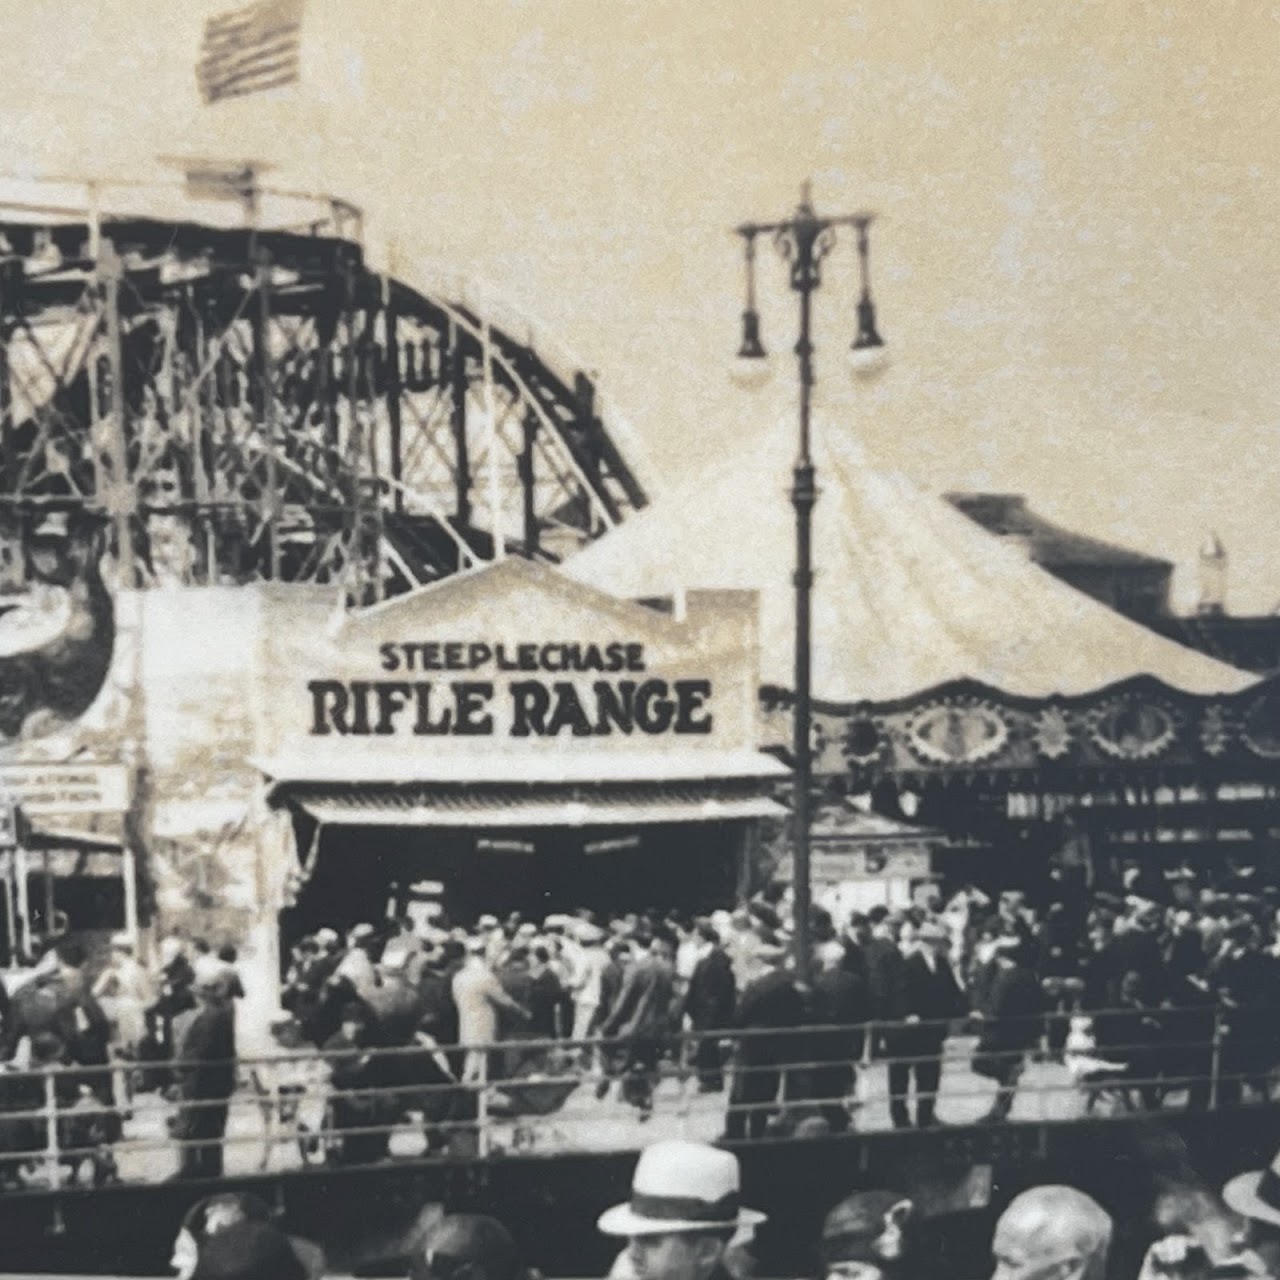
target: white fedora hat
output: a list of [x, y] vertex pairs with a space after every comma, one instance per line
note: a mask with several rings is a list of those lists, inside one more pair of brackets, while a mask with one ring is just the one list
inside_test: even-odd
[[642, 1151], [633, 1176], [630, 1201], [607, 1209], [597, 1221], [601, 1233], [624, 1237], [726, 1228], [735, 1230], [763, 1223], [766, 1215], [740, 1206], [740, 1168], [735, 1155], [703, 1143], [680, 1140], [657, 1142]]
[[1246, 1172], [1230, 1180], [1222, 1190], [1222, 1199], [1231, 1210], [1242, 1216], [1263, 1221], [1275, 1225], [1280, 1225], [1280, 1152], [1266, 1169]]

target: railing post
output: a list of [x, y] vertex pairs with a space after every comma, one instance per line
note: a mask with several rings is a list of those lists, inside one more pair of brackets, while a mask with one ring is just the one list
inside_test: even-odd
[[1221, 1049], [1222, 1035], [1221, 1008], [1215, 1005], [1210, 1075], [1209, 1108], [1211, 1112], [1218, 1108], [1219, 1100], [1219, 1081], [1221, 1062]]
[[488, 1087], [491, 1050], [487, 1047], [479, 1052], [479, 1078], [476, 1083], [477, 1153], [480, 1158], [485, 1158], [490, 1154], [491, 1138], [489, 1130], [489, 1104]]
[[46, 1066], [43, 1072], [43, 1101], [42, 1112], [45, 1123], [45, 1140], [44, 1163], [50, 1190], [57, 1190], [59, 1183], [59, 1157], [57, 1100], [54, 1067]]
[[681, 1032], [679, 1038], [680, 1085], [678, 1119], [680, 1137], [689, 1137], [689, 1121], [691, 1109], [689, 1090], [691, 1079], [696, 1094], [700, 1081], [699, 1073], [697, 1067], [698, 1055], [703, 1039], [708, 1033], [704, 1032], [692, 1031], [688, 1036]]

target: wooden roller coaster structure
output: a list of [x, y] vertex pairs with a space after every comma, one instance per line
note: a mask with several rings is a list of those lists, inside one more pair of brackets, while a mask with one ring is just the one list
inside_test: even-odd
[[[218, 225], [218, 218], [152, 216], [113, 210], [96, 186], [83, 201], [0, 203], [0, 575], [20, 574], [25, 543], [56, 513], [81, 511], [106, 519], [122, 586], [239, 583], [268, 580], [336, 583], [353, 603], [373, 601], [509, 552], [556, 561], [646, 504], [645, 492], [602, 419], [594, 382], [584, 372], [552, 366], [525, 335], [497, 327], [470, 305], [369, 266], [354, 209], [334, 200], [316, 204], [309, 220], [269, 226], [261, 213], [269, 203], [248, 174], [243, 225]], [[118, 209], [146, 207], [146, 198], [132, 188], [119, 197]]]

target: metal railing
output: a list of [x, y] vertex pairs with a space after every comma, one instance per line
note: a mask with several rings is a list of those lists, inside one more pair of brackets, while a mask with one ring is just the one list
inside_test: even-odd
[[1280, 1059], [1274, 1007], [1104, 1010], [1091, 1016], [1102, 1042], [1086, 1049], [1066, 1036], [1073, 1015], [1055, 1013], [999, 1022], [951, 1020], [652, 1033], [623, 1039], [547, 1040], [514, 1038], [479, 1046], [440, 1046], [426, 1039], [406, 1046], [290, 1051], [227, 1062], [125, 1061], [88, 1066], [58, 1064], [0, 1070], [0, 1179], [9, 1190], [53, 1188], [74, 1182], [153, 1181], [176, 1173], [194, 1178], [380, 1163], [389, 1159], [485, 1159], [499, 1155], [633, 1149], [660, 1135], [761, 1143], [829, 1132], [876, 1132], [901, 1126], [912, 1097], [920, 1127], [972, 1124], [981, 1119], [1040, 1123], [1086, 1119], [1105, 1101], [1110, 1116], [1153, 1110], [1220, 1110], [1270, 1099], [1270, 1072]]

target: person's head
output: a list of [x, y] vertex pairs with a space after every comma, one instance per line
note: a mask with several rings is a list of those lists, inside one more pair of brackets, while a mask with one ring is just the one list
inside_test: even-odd
[[733, 1233], [728, 1228], [704, 1231], [648, 1233], [629, 1238], [627, 1255], [632, 1275], [638, 1280], [707, 1280], [720, 1264]]
[[648, 951], [651, 957], [660, 962], [667, 963], [673, 959], [675, 952], [675, 947], [671, 935], [663, 929], [653, 934], [648, 945]]
[[544, 971], [550, 963], [551, 957], [549, 949], [543, 945], [538, 945], [533, 948], [530, 955], [530, 970], [538, 974]]
[[816, 947], [814, 953], [817, 967], [819, 971], [825, 973], [837, 971], [843, 966], [845, 959], [845, 952], [843, 946], [837, 941], [832, 940], [822, 943]]
[[633, 1177], [631, 1199], [604, 1212], [597, 1223], [604, 1234], [627, 1239], [629, 1267], [637, 1280], [707, 1280], [721, 1263], [734, 1235], [763, 1221], [764, 1216], [739, 1206], [740, 1172], [736, 1156], [703, 1143], [674, 1140], [654, 1144], [642, 1152]]
[[358, 1042], [363, 1039], [369, 1027], [369, 1011], [362, 1002], [352, 1001], [344, 1005], [340, 1015], [342, 1031], [347, 1038], [353, 1042]]
[[574, 925], [574, 935], [581, 946], [585, 948], [595, 948], [602, 947], [606, 940], [606, 933], [597, 925], [589, 921], [581, 920]]
[[868, 914], [868, 920], [871, 936], [881, 940], [896, 940], [896, 929], [887, 909], [882, 906], [875, 906]]
[[711, 922], [703, 922], [697, 926], [697, 937], [705, 946], [718, 947], [721, 942], [720, 934]]
[[854, 911], [849, 914], [846, 929], [847, 936], [859, 945], [864, 944], [870, 936], [870, 924], [866, 915], [859, 911]]
[[211, 950], [210, 943], [203, 937], [197, 937], [192, 940], [191, 945], [192, 952], [198, 956], [210, 954]]
[[830, 912], [819, 906], [814, 906], [810, 913], [810, 927], [811, 937], [818, 943], [828, 942], [835, 937], [835, 926]]
[[824, 1220], [819, 1257], [823, 1274], [830, 1280], [884, 1280], [899, 1274], [910, 1252], [910, 1223], [913, 1219], [914, 1205], [905, 1195], [891, 1191], [867, 1191], [852, 1194], [833, 1208]]
[[409, 1280], [517, 1280], [523, 1271], [514, 1241], [503, 1224], [493, 1217], [469, 1214], [448, 1214], [441, 1218], [427, 1233], [420, 1248], [414, 1254], [410, 1263]]
[[217, 954], [217, 958], [222, 962], [226, 964], [235, 964], [238, 959], [238, 950], [233, 944], [227, 943], [219, 947]]
[[324, 1254], [317, 1245], [303, 1239], [287, 1236], [276, 1227], [270, 1207], [258, 1197], [248, 1193], [223, 1193], [204, 1198], [188, 1211], [175, 1238], [170, 1263], [179, 1280], [308, 1280], [324, 1271]]
[[1122, 976], [1119, 988], [1119, 996], [1122, 1003], [1135, 1005], [1145, 1003], [1145, 984], [1142, 974], [1135, 970], [1129, 970]]
[[1222, 1199], [1228, 1208], [1244, 1220], [1244, 1227], [1236, 1243], [1238, 1247], [1249, 1250], [1260, 1258], [1265, 1267], [1261, 1274], [1280, 1275], [1280, 1152], [1267, 1169], [1248, 1172], [1235, 1177], [1223, 1188]]
[[992, 1248], [994, 1267], [992, 1280], [1103, 1280], [1112, 1232], [1112, 1219], [1093, 1199], [1077, 1189], [1059, 1184], [1034, 1187], [1016, 1197], [997, 1221]]
[[60, 942], [57, 947], [57, 961], [60, 974], [67, 979], [77, 980], [82, 976], [82, 972], [86, 959], [86, 952], [84, 946], [76, 940], [68, 939]]
[[348, 947], [353, 950], [357, 948], [371, 954], [377, 944], [377, 932], [372, 924], [365, 922], [356, 925], [349, 931], [347, 941]]

